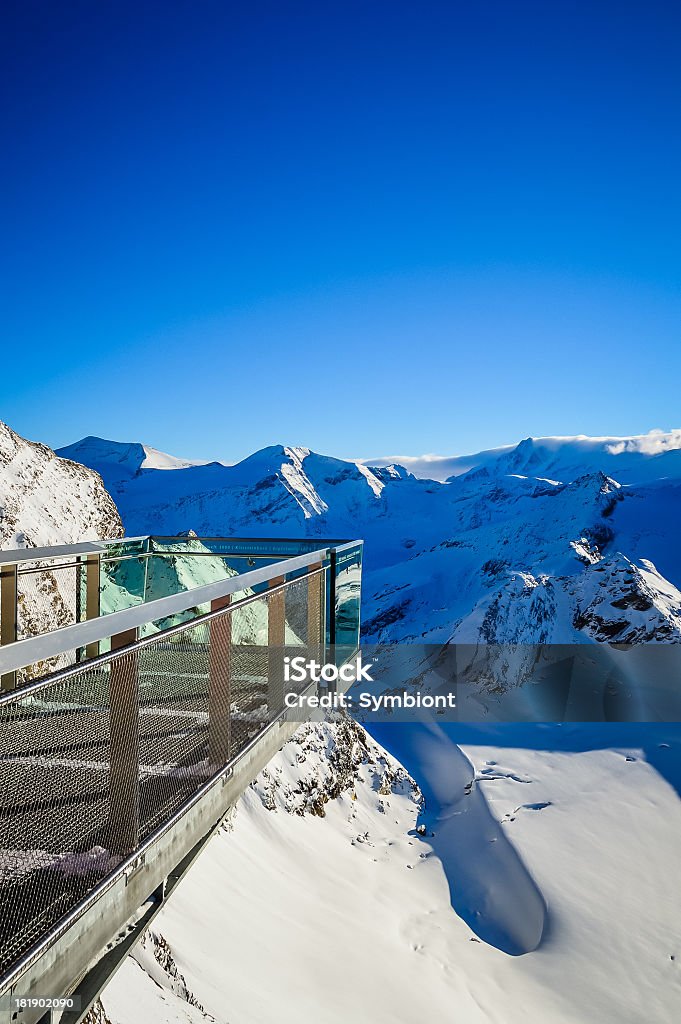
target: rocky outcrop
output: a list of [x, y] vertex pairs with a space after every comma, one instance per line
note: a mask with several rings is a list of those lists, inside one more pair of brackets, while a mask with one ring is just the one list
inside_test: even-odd
[[359, 724], [342, 711], [331, 715], [328, 721], [302, 724], [283, 751], [293, 768], [289, 776], [285, 773], [283, 756], [263, 770], [251, 787], [256, 793], [265, 808], [272, 811], [279, 810], [300, 815], [310, 814], [325, 818], [327, 804], [345, 793], [353, 794], [356, 786], [368, 782], [378, 795], [378, 802], [394, 793], [410, 794], [417, 804], [421, 799], [419, 788], [403, 767], [380, 748]]
[[[29, 548], [75, 543], [88, 540], [123, 537], [124, 530], [117, 508], [98, 474], [82, 465], [60, 458], [45, 445], [25, 440], [0, 421], [0, 549]], [[18, 579], [18, 632], [20, 638], [31, 636], [75, 621], [76, 583], [75, 570], [72, 566], [51, 571], [25, 572]], [[51, 668], [62, 663], [55, 661]]]
[[115, 504], [97, 473], [80, 464], [59, 457], [45, 445], [25, 440], [0, 421], [0, 548], [29, 547], [73, 543], [84, 540], [123, 537], [123, 526]]

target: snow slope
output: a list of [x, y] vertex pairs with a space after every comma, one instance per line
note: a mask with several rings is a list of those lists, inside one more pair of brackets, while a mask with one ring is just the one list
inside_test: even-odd
[[328, 724], [302, 727], [243, 798], [229, 826], [215, 837], [154, 924], [153, 932], [106, 989], [102, 1005], [111, 1024], [216, 1020], [233, 1024], [291, 1024], [314, 1020], [326, 1024], [411, 1024], [418, 1019], [471, 1024], [645, 1024], [673, 1024], [681, 997], [681, 893], [676, 882], [681, 805], [667, 766], [679, 765], [681, 729], [649, 726], [632, 737], [617, 726], [533, 729], [530, 740], [510, 725], [460, 735], [461, 749], [445, 734], [421, 750], [414, 730], [395, 727], [386, 739], [424, 779], [426, 805], [420, 816], [419, 791], [391, 755], [359, 731]]
[[152, 447], [138, 443], [122, 443], [89, 436], [59, 451], [60, 456], [88, 465], [107, 476], [107, 483], [126, 480], [134, 476], [143, 469], [171, 470], [184, 469], [197, 465], [205, 465], [206, 463], [182, 459], [162, 452]]

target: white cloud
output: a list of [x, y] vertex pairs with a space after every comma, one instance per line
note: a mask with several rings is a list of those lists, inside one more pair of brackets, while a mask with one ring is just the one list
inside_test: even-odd
[[655, 455], [672, 450], [681, 449], [681, 429], [674, 429], [666, 433], [660, 429], [652, 429], [648, 434], [614, 440], [606, 448], [609, 454], [618, 455], [627, 452], [638, 452], [642, 454]]

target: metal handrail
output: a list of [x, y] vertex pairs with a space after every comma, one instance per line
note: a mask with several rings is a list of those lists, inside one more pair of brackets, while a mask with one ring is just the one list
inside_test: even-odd
[[356, 540], [346, 541], [336, 544], [332, 545], [333, 549], [337, 553], [353, 548], [358, 546], [363, 547], [363, 540], [358, 539]]
[[[187, 538], [186, 535], [171, 535], [152, 534], [133, 538], [121, 538], [118, 542], [138, 541], [145, 540], [180, 543], [183, 539], [195, 540], [202, 542], [220, 542], [281, 544], [320, 543], [326, 546], [336, 546], [347, 542], [347, 538], [309, 537], [265, 537], [255, 536], [251, 537], [215, 536], [205, 535]], [[105, 543], [116, 543], [116, 540], [102, 542]]]
[[[81, 674], [85, 669], [95, 670], [124, 655], [132, 650], [139, 651], [147, 647], [155, 645], [191, 628], [207, 623], [228, 613], [232, 613], [254, 602], [271, 597], [297, 583], [326, 572], [328, 567], [323, 566], [318, 569], [310, 571], [293, 581], [286, 581], [273, 587], [269, 587], [266, 592], [252, 594], [240, 600], [194, 617], [189, 621], [183, 621], [158, 632], [79, 663], [61, 669], [10, 692], [0, 695], [0, 707], [25, 700], [44, 689], [66, 681], [72, 676]], [[106, 618], [109, 620], [119, 613], [113, 613]]]
[[52, 560], [71, 556], [93, 554], [102, 554], [106, 549], [105, 542], [95, 541], [97, 542], [84, 542], [77, 544], [60, 545], [48, 547], [44, 547], [13, 549], [0, 550], [0, 564], [8, 565], [45, 560]]
[[[276, 555], [255, 552], [251, 553], [229, 553], [209, 551], [153, 550], [153, 551], [134, 553], [122, 555], [104, 555], [101, 560], [103, 565], [130, 560], [136, 560], [141, 561], [146, 559], [178, 557], [206, 557], [219, 558], [224, 560], [230, 558], [247, 558], [260, 559], [276, 557]], [[30, 572], [39, 570], [26, 570]]]
[[[23, 562], [53, 561], [62, 558], [99, 554], [104, 562], [121, 560], [125, 558], [142, 558], [168, 554], [163, 551], [140, 552], [129, 555], [108, 555], [107, 550], [112, 545], [146, 541], [182, 544], [183, 535], [150, 535], [134, 537], [112, 538], [99, 541], [86, 541], [72, 544], [0, 550], [0, 565], [19, 565]], [[258, 544], [281, 545], [307, 543], [318, 543], [327, 548], [335, 547], [338, 551], [363, 542], [341, 538], [281, 538], [245, 537], [206, 537], [189, 538], [200, 542], [231, 542], [237, 544]], [[218, 557], [239, 556], [240, 552], [204, 552], [188, 550], [169, 553], [174, 554], [201, 555]], [[261, 557], [254, 551], [253, 556]], [[59, 565], [52, 568], [67, 567]]]
[[90, 645], [127, 631], [188, 610], [197, 606], [222, 598], [305, 568], [328, 557], [331, 549], [323, 548], [307, 554], [281, 560], [273, 564], [209, 584], [171, 595], [79, 623], [64, 626], [45, 634], [17, 641], [0, 649], [0, 674], [7, 674], [67, 652]]

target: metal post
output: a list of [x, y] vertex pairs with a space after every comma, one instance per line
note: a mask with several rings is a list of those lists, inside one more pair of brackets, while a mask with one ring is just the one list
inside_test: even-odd
[[315, 563], [309, 567], [310, 575], [308, 579], [308, 596], [307, 609], [308, 613], [307, 632], [309, 645], [318, 645], [321, 640], [321, 582], [324, 575], [319, 571], [322, 567], [320, 563]]
[[[280, 590], [270, 596], [267, 602], [268, 610], [268, 712], [271, 718], [282, 710], [284, 702], [284, 688], [283, 665], [285, 638], [285, 590]], [[281, 576], [268, 581], [268, 588], [278, 587], [284, 584], [285, 577]]]
[[[75, 580], [74, 584], [75, 590], [75, 622], [79, 623], [83, 621], [82, 612], [82, 580], [83, 560], [79, 555], [75, 560]], [[80, 648], [76, 652], [76, 661], [80, 661]]]
[[149, 567], [152, 556], [152, 538], [148, 537], [144, 544], [144, 549], [143, 553], [145, 557], [143, 559], [144, 565], [143, 588], [142, 601], [147, 602]]
[[307, 641], [309, 658], [319, 661], [322, 656], [323, 630], [323, 599], [322, 588], [324, 580], [321, 563], [316, 563], [310, 566], [310, 575], [308, 579], [307, 618]]
[[[18, 599], [17, 584], [17, 564], [5, 564], [0, 567], [0, 645], [11, 644], [17, 640], [17, 603]], [[12, 690], [16, 688], [16, 670], [2, 675], [0, 682], [0, 691]]]
[[329, 622], [329, 644], [332, 649], [332, 653], [335, 662], [335, 653], [333, 649], [336, 643], [336, 584], [337, 558], [335, 549], [330, 549], [330, 556], [329, 581], [329, 606], [328, 610]]
[[[100, 554], [87, 555], [85, 562], [86, 580], [86, 619], [98, 618], [100, 614], [100, 564], [101, 558]], [[100, 649], [99, 641], [86, 645], [86, 657], [90, 658], [98, 656]]]
[[[230, 708], [231, 695], [232, 645], [232, 615], [226, 610], [223, 615], [210, 620], [209, 627], [208, 737], [209, 765], [214, 766], [222, 766], [229, 760], [231, 733]], [[211, 601], [211, 611], [217, 611], [222, 608], [227, 609], [230, 603], [230, 596]]]
[[[139, 776], [139, 709], [138, 654], [134, 649], [112, 661], [110, 671], [110, 813], [109, 821], [111, 850], [120, 853], [129, 853], [136, 849], [139, 843], [140, 807]], [[132, 629], [111, 638], [111, 649], [115, 650], [136, 642], [138, 629]]]

